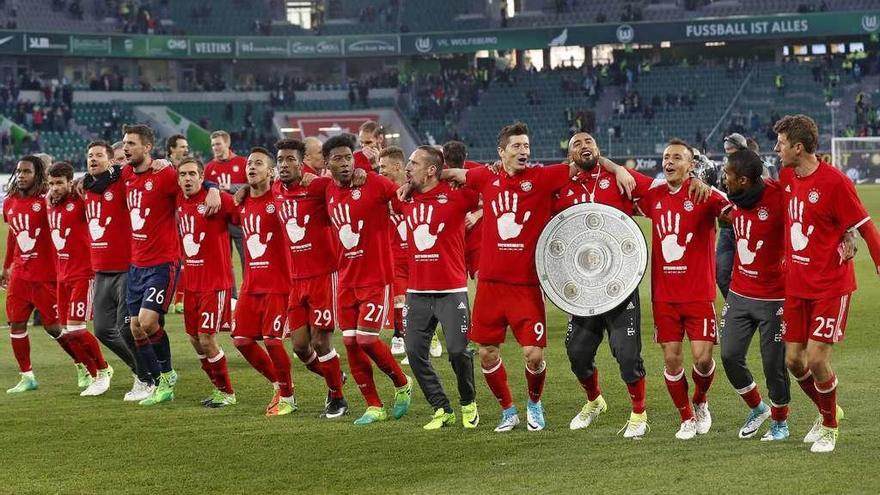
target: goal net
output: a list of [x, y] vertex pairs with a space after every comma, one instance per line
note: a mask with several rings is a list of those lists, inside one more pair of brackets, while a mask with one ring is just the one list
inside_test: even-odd
[[832, 139], [832, 149], [831, 156], [832, 164], [839, 168], [857, 183], [880, 183], [880, 137], [845, 138], [836, 137]]

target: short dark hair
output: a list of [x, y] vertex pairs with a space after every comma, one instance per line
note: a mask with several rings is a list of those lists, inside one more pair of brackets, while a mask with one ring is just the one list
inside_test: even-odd
[[47, 172], [49, 177], [64, 177], [68, 179], [66, 180], [72, 181], [74, 176], [74, 171], [73, 167], [70, 163], [63, 161], [58, 161], [53, 164], [49, 167]]
[[249, 154], [259, 153], [264, 154], [269, 158], [269, 162], [270, 166], [274, 166], [274, 156], [270, 153], [268, 149], [260, 146], [255, 146], [250, 149]]
[[467, 151], [467, 147], [463, 142], [452, 140], [454, 141], [449, 141], [442, 146], [442, 153], [445, 159], [447, 165], [453, 168], [461, 168], [463, 167], [468, 155]]
[[746, 177], [753, 182], [757, 182], [761, 177], [763, 173], [763, 164], [759, 155], [751, 150], [739, 150], [728, 155], [727, 166], [738, 176]]
[[356, 138], [350, 134], [344, 133], [329, 138], [322, 146], [322, 153], [325, 159], [328, 159], [332, 150], [341, 147], [347, 147], [353, 151], [356, 149]]
[[387, 157], [396, 160], [400, 161], [402, 163], [406, 161], [403, 149], [397, 146], [391, 146], [382, 150], [379, 155], [379, 158]]
[[818, 128], [814, 120], [807, 116], [802, 114], [796, 115], [787, 115], [774, 124], [773, 131], [777, 134], [785, 134], [788, 140], [791, 145], [801, 143], [806, 153], [815, 153], [818, 143]]
[[429, 165], [433, 165], [437, 167], [438, 173], [443, 170], [445, 161], [443, 152], [437, 148], [433, 146], [427, 145], [422, 145], [417, 148], [416, 151], [421, 151], [425, 152], [428, 156]]
[[181, 161], [177, 166], [178, 170], [181, 166], [192, 163], [196, 165], [200, 173], [204, 174], [204, 165], [201, 161], [194, 157], [184, 157]]
[[123, 134], [136, 134], [140, 136], [141, 141], [143, 145], [149, 144], [151, 145], [155, 143], [155, 138], [154, 131], [149, 126], [142, 124], [127, 124], [123, 126]]
[[87, 151], [94, 147], [101, 147], [105, 149], [109, 158], [112, 158], [114, 154], [114, 148], [110, 144], [105, 141], [101, 140], [96, 140], [88, 143], [87, 147]]
[[524, 135], [528, 136], [529, 132], [528, 126], [522, 122], [518, 121], [510, 125], [503, 127], [499, 133], [497, 139], [497, 146], [502, 149], [506, 147], [511, 137], [514, 136]]
[[755, 153], [759, 153], [760, 151], [759, 145], [757, 141], [753, 138], [749, 137], [748, 139], [747, 137], [747, 149]]
[[305, 153], [305, 144], [301, 141], [296, 139], [290, 138], [279, 139], [275, 144], [275, 147], [277, 151], [284, 150], [293, 150], [297, 152], [300, 160], [302, 159]]
[[175, 134], [167, 138], [165, 150], [167, 155], [170, 155], [171, 149], [177, 146], [177, 142], [182, 139], [182, 140], [186, 140], [185, 136], [181, 134]]
[[696, 155], [694, 149], [689, 143], [682, 139], [678, 138], [673, 138], [668, 141], [666, 146], [679, 145], [684, 146], [690, 153], [693, 159]]

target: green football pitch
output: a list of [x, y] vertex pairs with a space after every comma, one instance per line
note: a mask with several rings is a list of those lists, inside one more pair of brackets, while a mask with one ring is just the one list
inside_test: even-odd
[[[877, 373], [880, 285], [863, 242], [856, 261], [859, 289], [853, 298], [846, 340], [835, 349], [833, 363], [840, 379], [839, 398], [846, 411], [836, 452], [829, 455], [811, 454], [801, 439], [818, 412], [793, 382], [790, 424], [792, 436], [787, 442], [764, 443], [736, 438], [748, 410], [727, 381], [720, 366], [709, 399], [714, 421], [711, 432], [686, 443], [673, 438], [680, 422], [663, 383], [661, 350], [653, 343], [647, 279], [642, 284], [644, 357], [646, 361], [650, 433], [641, 441], [626, 441], [617, 433], [629, 416], [629, 398], [607, 346], [601, 347], [597, 361], [609, 410], [586, 430], [570, 432], [568, 422], [584, 403], [584, 394], [569, 369], [563, 343], [567, 318], [549, 303], [548, 375], [544, 398], [549, 428], [541, 432], [492, 433], [500, 412], [477, 367], [478, 400], [482, 421], [477, 430], [465, 430], [459, 425], [431, 433], [421, 430], [432, 412], [417, 389], [410, 413], [402, 419], [360, 428], [350, 424], [365, 406], [351, 379], [345, 389], [353, 413], [336, 421], [319, 420], [325, 393], [323, 381], [307, 371], [295, 358], [293, 372], [300, 409], [291, 416], [266, 418], [263, 413], [272, 388], [242, 360], [225, 333], [220, 339], [230, 361], [230, 371], [240, 404], [224, 409], [204, 409], [198, 402], [212, 389], [184, 335], [180, 315], [169, 316], [169, 327], [179, 379], [174, 402], [148, 408], [121, 401], [132, 381], [121, 361], [105, 351], [117, 373], [109, 393], [99, 398], [80, 398], [70, 358], [39, 328], [31, 329], [32, 359], [40, 390], [14, 397], [0, 392], [0, 494], [236, 493], [602, 493], [877, 493], [880, 489], [880, 465], [877, 461], [876, 393], [880, 384]], [[522, 411], [526, 397], [522, 361], [516, 344], [503, 347], [514, 397]], [[14, 386], [18, 372], [7, 337], [0, 338], [0, 387]], [[880, 186], [858, 190], [871, 213], [880, 217]], [[452, 373], [445, 356], [434, 361], [453, 400], [457, 401]], [[382, 395], [389, 404], [394, 393], [390, 382], [377, 369], [375, 375]], [[764, 393], [756, 342], [748, 358]], [[335, 347], [344, 354], [338, 334]]]

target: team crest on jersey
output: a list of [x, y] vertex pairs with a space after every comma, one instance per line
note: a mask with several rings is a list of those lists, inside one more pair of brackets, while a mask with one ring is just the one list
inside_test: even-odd
[[808, 195], [808, 200], [811, 204], [815, 204], [819, 201], [820, 197], [820, 194], [818, 190], [814, 189], [811, 189]]
[[601, 179], [598, 185], [600, 189], [608, 189], [610, 186], [610, 181], [607, 179]]
[[693, 202], [689, 200], [685, 200], [683, 204], [683, 207], [685, 211], [689, 212], [693, 211], [694, 207], [694, 206]]
[[35, 202], [37, 203], [33, 203], [32, 208], [33, 211], [36, 212], [40, 212], [42, 208], [42, 204], [39, 202]]
[[147, 191], [152, 191], [154, 186], [152, 181], [151, 180], [147, 180], [144, 186]]
[[207, 209], [204, 203], [200, 203], [197, 207], [197, 211], [200, 215], [204, 215]]
[[520, 186], [523, 192], [528, 192], [532, 190], [533, 186], [532, 182], [530, 181], [523, 181]]
[[353, 200], [359, 200], [361, 197], [361, 191], [358, 189], [356, 189], [352, 191], [351, 196]]
[[237, 166], [233, 166], [233, 169], [232, 169], [234, 173], [238, 173], [240, 170], [241, 169]]
[[440, 194], [439, 196], [438, 194], [437, 200], [439, 204], [445, 204], [448, 202], [448, 198], [446, 194]]
[[104, 196], [103, 196], [106, 201], [112, 201], [114, 197], [113, 193], [110, 191], [108, 191], [104, 193]]
[[762, 221], [766, 221], [769, 217], [769, 213], [767, 209], [764, 207], [760, 207], [758, 210], [757, 215], [758, 219]]
[[274, 214], [276, 210], [275, 205], [272, 203], [268, 204], [267, 204], [265, 209], [266, 213], [270, 214]]
[[70, 212], [73, 211], [74, 207], [73, 203], [68, 203], [65, 207], [66, 211]]

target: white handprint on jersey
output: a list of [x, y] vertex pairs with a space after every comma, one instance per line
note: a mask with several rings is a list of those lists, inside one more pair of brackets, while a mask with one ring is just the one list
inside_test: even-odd
[[789, 216], [791, 220], [790, 231], [790, 238], [793, 251], [800, 251], [806, 248], [809, 242], [809, 237], [815, 229], [813, 225], [808, 226], [805, 233], [803, 229], [803, 218], [804, 202], [798, 200], [795, 196], [789, 200]]
[[763, 240], [758, 240], [753, 251], [749, 249], [752, 221], [739, 216], [734, 223], [734, 229], [737, 240], [737, 252], [741, 265], [748, 265], [754, 262], [757, 252], [763, 245]]
[[391, 219], [395, 226], [399, 237], [402, 242], [407, 242], [408, 235], [407, 234], [407, 225], [405, 220], [403, 216], [398, 214], [392, 213], [391, 215]]
[[29, 220], [29, 215], [20, 213], [12, 219], [11, 226], [15, 235], [16, 241], [20, 251], [23, 253], [29, 252], [35, 247], [36, 241], [41, 231], [39, 227], [35, 229], [33, 237], [31, 238]]
[[430, 228], [433, 212], [433, 206], [428, 204], [427, 209], [423, 203], [412, 210], [411, 215], [405, 220], [413, 232], [413, 240], [418, 251], [424, 251], [431, 248], [435, 245], [438, 236], [445, 227], [445, 223], [441, 223], [437, 226], [435, 234], [431, 234]]
[[288, 238], [291, 244], [296, 244], [302, 240], [306, 234], [306, 226], [310, 220], [310, 215], [305, 215], [302, 220], [302, 225], [299, 224], [298, 213], [298, 203], [294, 201], [285, 201], [282, 207], [282, 218], [286, 218], [285, 225]]
[[338, 234], [340, 241], [345, 249], [349, 250], [358, 245], [360, 237], [360, 232], [364, 224], [363, 220], [358, 221], [357, 233], [353, 231], [351, 225], [351, 219], [349, 205], [345, 204], [340, 204], [333, 210], [332, 221], [338, 230]]
[[48, 220], [51, 231], [51, 238], [57, 251], [61, 251], [65, 249], [67, 237], [70, 235], [71, 229], [68, 227], [62, 236], [61, 232], [62, 228], [61, 221], [61, 213], [53, 211], [49, 215]]
[[184, 215], [180, 220], [180, 229], [184, 250], [187, 257], [191, 257], [195, 256], [199, 253], [201, 244], [205, 237], [205, 232], [201, 232], [197, 242], [195, 239], [195, 217], [190, 215]]
[[246, 245], [249, 253], [252, 260], [260, 258], [266, 252], [268, 244], [272, 238], [272, 232], [267, 233], [265, 241], [261, 241], [261, 216], [252, 214], [243, 220], [242, 227], [243, 233], [246, 238]]
[[90, 236], [93, 241], [97, 241], [103, 237], [106, 228], [112, 220], [112, 217], [107, 216], [102, 227], [101, 222], [101, 216], [102, 206], [100, 202], [88, 202], [86, 209], [86, 216], [88, 220], [88, 227]]
[[692, 239], [694, 233], [688, 233], [685, 238], [683, 246], [679, 244], [680, 224], [680, 214], [676, 212], [673, 218], [671, 211], [667, 211], [666, 215], [661, 215], [659, 224], [657, 226], [657, 231], [661, 240], [661, 248], [663, 256], [666, 262], [673, 262], [682, 259], [686, 250], [686, 246]]
[[522, 230], [523, 226], [530, 218], [531, 212], [527, 210], [522, 218], [522, 223], [517, 223], [516, 219], [518, 200], [518, 194], [514, 192], [506, 191], [499, 193], [498, 198], [491, 203], [493, 211], [496, 217], [497, 228], [501, 240], [506, 240], [514, 238], [518, 236]]
[[138, 190], [133, 190], [128, 193], [127, 201], [130, 212], [130, 216], [132, 231], [138, 231], [142, 229], [145, 224], [146, 219], [150, 213], [150, 208], [146, 208], [142, 213], [141, 208], [143, 196], [143, 192]]

